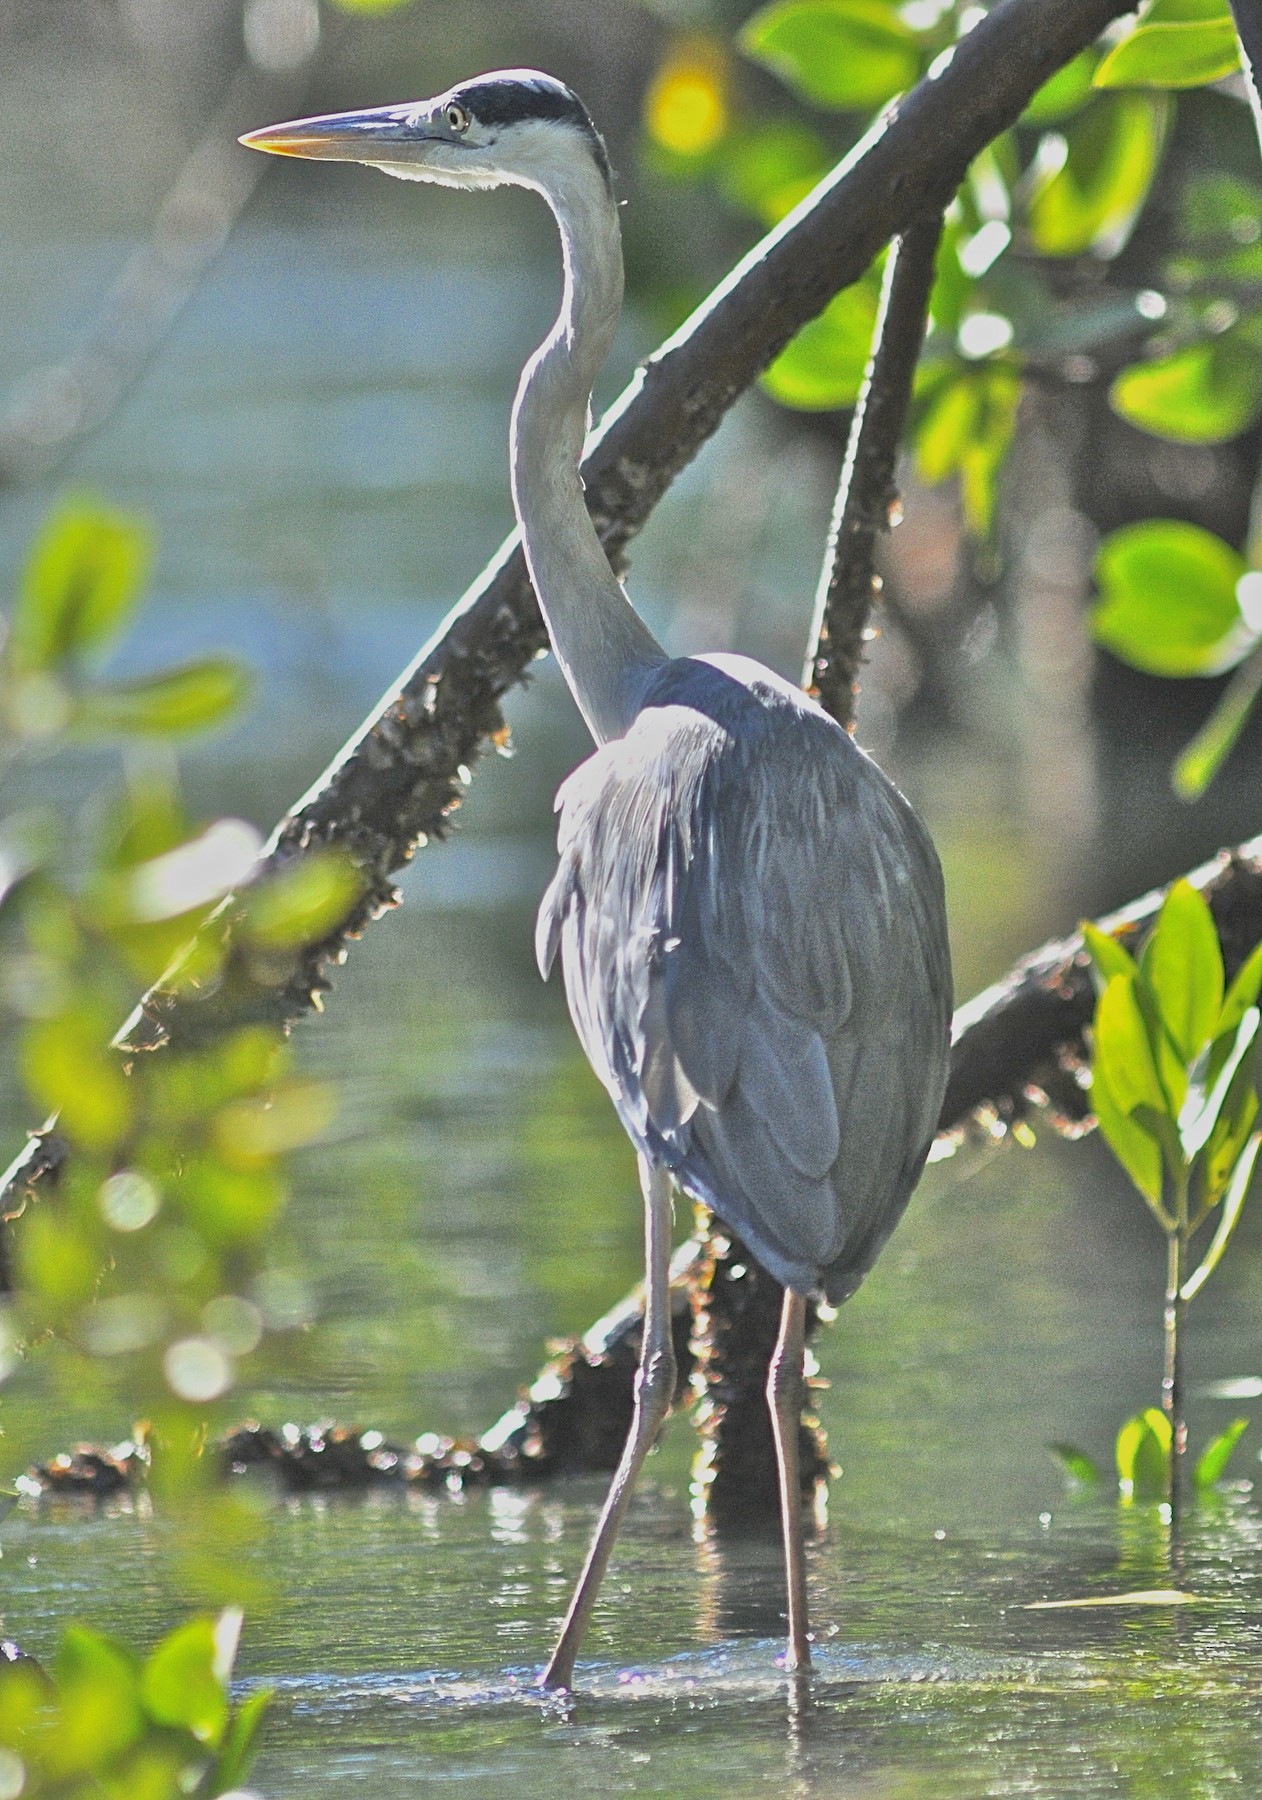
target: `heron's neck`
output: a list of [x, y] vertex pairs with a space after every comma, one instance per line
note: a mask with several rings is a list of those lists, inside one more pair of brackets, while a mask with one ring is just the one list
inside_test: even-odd
[[558, 662], [597, 743], [624, 735], [639, 710], [647, 683], [667, 656], [632, 607], [612, 571], [588, 512], [579, 471], [593, 382], [610, 348], [622, 301], [623, 269], [617, 210], [595, 163], [571, 169], [541, 188], [557, 220], [563, 247], [564, 289], [560, 313], [550, 334], [525, 367], [514, 407], [511, 438], [512, 490], [529, 569]]

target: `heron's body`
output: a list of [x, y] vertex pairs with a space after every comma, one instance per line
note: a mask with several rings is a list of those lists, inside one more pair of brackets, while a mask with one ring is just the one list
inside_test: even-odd
[[507, 181], [542, 193], [561, 232], [565, 281], [557, 323], [523, 371], [510, 432], [513, 494], [528, 564], [557, 658], [598, 747], [560, 791], [560, 866], [540, 910], [538, 948], [545, 975], [560, 947], [570, 1008], [583, 1045], [639, 1154], [646, 1218], [646, 1311], [634, 1425], [545, 1682], [565, 1687], [634, 1480], [675, 1388], [667, 1291], [672, 1183], [711, 1206], [787, 1289], [781, 1334], [768, 1385], [777, 1444], [789, 1590], [789, 1667], [809, 1663], [797, 1450], [806, 1295], [818, 1290], [839, 1301], [857, 1287], [901, 1213], [928, 1152], [945, 1082], [951, 986], [941, 876], [931, 843], [906, 802], [835, 721], [791, 685], [744, 657], [670, 659], [631, 607], [608, 563], [584, 503], [579, 470], [593, 382], [611, 343], [623, 293], [620, 233], [605, 149], [581, 103], [563, 84], [531, 70], [484, 75], [431, 101], [268, 128], [246, 141], [277, 153], [370, 163], [398, 176], [477, 190]]

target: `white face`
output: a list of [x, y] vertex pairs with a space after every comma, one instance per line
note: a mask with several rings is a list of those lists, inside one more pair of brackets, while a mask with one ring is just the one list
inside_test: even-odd
[[[509, 71], [461, 85], [429, 101], [319, 117], [266, 128], [241, 139], [249, 147], [289, 156], [363, 163], [399, 178], [470, 190], [485, 189], [505, 184], [547, 188], [561, 171], [581, 160], [596, 167], [594, 134], [556, 112], [557, 98], [567, 91], [532, 71]], [[531, 116], [530, 108], [541, 93], [553, 108], [549, 116]], [[479, 118], [478, 99], [482, 99], [487, 115]]]

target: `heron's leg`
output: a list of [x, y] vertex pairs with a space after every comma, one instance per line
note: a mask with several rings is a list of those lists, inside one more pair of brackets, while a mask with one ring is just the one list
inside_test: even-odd
[[547, 1688], [568, 1688], [572, 1682], [575, 1661], [636, 1476], [672, 1404], [676, 1378], [669, 1296], [672, 1212], [671, 1185], [669, 1175], [640, 1158], [640, 1174], [645, 1206], [646, 1264], [646, 1299], [640, 1365], [635, 1384], [634, 1411], [631, 1429], [555, 1650], [540, 1680]]
[[810, 1669], [810, 1650], [799, 1456], [799, 1436], [804, 1384], [806, 1297], [785, 1289], [778, 1340], [768, 1369], [767, 1394], [777, 1459], [788, 1598], [788, 1638], [784, 1667], [791, 1672]]

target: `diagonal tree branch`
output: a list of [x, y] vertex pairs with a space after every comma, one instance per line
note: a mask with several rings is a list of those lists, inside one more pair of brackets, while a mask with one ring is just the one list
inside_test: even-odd
[[892, 244], [886, 267], [872, 355], [855, 410], [841, 475], [803, 682], [840, 724], [853, 728], [858, 679], [872, 609], [881, 587], [874, 567], [877, 535], [889, 530], [897, 498], [894, 471], [924, 337], [943, 223], [941, 212], [911, 224]]

